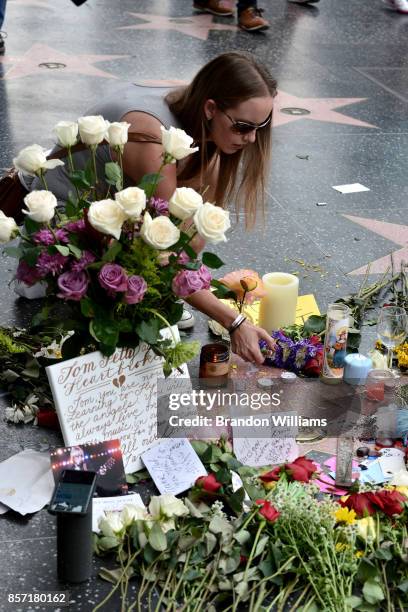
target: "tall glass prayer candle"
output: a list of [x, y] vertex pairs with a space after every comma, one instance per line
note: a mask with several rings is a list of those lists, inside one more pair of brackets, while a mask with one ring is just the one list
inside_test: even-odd
[[324, 360], [321, 378], [322, 382], [330, 384], [340, 383], [343, 379], [344, 365], [346, 354], [350, 310], [346, 305], [339, 303], [333, 303], [328, 306], [326, 323], [326, 327], [324, 349]]

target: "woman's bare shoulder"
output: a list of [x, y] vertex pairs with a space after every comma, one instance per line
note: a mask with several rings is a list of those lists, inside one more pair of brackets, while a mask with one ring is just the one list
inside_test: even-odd
[[128, 131], [134, 131], [148, 134], [157, 137], [161, 137], [161, 133], [160, 128], [163, 125], [158, 118], [146, 112], [140, 111], [131, 111], [122, 117], [121, 121], [125, 121], [131, 125]]

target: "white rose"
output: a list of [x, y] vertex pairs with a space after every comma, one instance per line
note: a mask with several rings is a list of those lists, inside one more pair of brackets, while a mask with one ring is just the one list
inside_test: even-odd
[[37, 190], [30, 193], [24, 198], [24, 202], [27, 208], [22, 210], [23, 213], [36, 222], [43, 223], [49, 222], [54, 217], [57, 200], [52, 192], [44, 190]]
[[147, 211], [144, 216], [143, 224], [141, 230], [141, 236], [146, 243], [159, 250], [165, 250], [176, 243], [179, 239], [180, 235], [179, 229], [174, 225], [168, 217], [164, 216], [160, 216], [153, 219]]
[[165, 517], [170, 519], [176, 516], [183, 516], [188, 514], [189, 512], [187, 508], [181, 500], [170, 494], [164, 494], [162, 495], [152, 497], [151, 501], [149, 505], [149, 510], [153, 518], [158, 519], [162, 517]]
[[114, 536], [119, 533], [124, 529], [124, 525], [121, 519], [119, 512], [106, 512], [106, 517], [99, 520], [99, 528], [103, 536], [110, 537]]
[[78, 125], [76, 122], [68, 121], [59, 121], [55, 126], [53, 130], [56, 135], [58, 140], [58, 144], [63, 147], [71, 147], [75, 145], [77, 141], [78, 135]]
[[146, 509], [142, 508], [139, 506], [133, 504], [129, 504], [124, 507], [121, 513], [121, 519], [125, 527], [127, 527], [135, 521], [140, 520], [144, 520], [148, 517]]
[[124, 122], [114, 122], [109, 124], [108, 130], [107, 137], [106, 137], [111, 146], [118, 146], [123, 147], [127, 143], [128, 139], [128, 131], [131, 124]]
[[12, 217], [7, 217], [3, 211], [0, 211], [0, 243], [6, 243], [16, 236], [18, 232], [18, 227], [15, 221]]
[[146, 196], [145, 191], [137, 187], [130, 187], [115, 193], [115, 199], [119, 204], [128, 218], [134, 221], [139, 219], [143, 210], [146, 208]]
[[193, 139], [182, 129], [171, 127], [168, 130], [162, 126], [161, 127], [163, 148], [168, 155], [173, 158], [172, 163], [176, 160], [181, 160], [200, 149], [197, 147], [191, 148], [191, 144], [193, 143]]
[[56, 159], [47, 161], [46, 150], [39, 145], [35, 144], [24, 148], [18, 154], [13, 160], [13, 166], [18, 170], [30, 176], [34, 176], [39, 172], [53, 169], [58, 166], [64, 165], [63, 161]]
[[170, 213], [179, 219], [185, 220], [193, 215], [203, 203], [202, 196], [193, 189], [186, 187], [176, 188], [176, 189], [169, 201], [169, 209]]
[[115, 200], [108, 199], [93, 202], [90, 206], [88, 212], [88, 219], [90, 224], [97, 230], [104, 234], [112, 235], [119, 240], [121, 233], [122, 226], [126, 218], [122, 208]]
[[79, 131], [80, 137], [82, 142], [87, 145], [96, 145], [103, 141], [107, 134], [109, 123], [102, 116], [98, 115], [99, 116], [86, 116], [78, 118]]
[[200, 236], [210, 243], [216, 243], [226, 241], [225, 233], [231, 226], [229, 218], [229, 212], [208, 202], [206, 202], [198, 209], [194, 216], [194, 224]]

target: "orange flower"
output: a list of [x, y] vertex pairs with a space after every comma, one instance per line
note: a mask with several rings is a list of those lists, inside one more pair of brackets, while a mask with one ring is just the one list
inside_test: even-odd
[[224, 276], [220, 281], [236, 294], [238, 301], [242, 301], [246, 289], [245, 302], [247, 304], [252, 304], [255, 299], [259, 299], [265, 296], [266, 294], [262, 280], [255, 271], [247, 269], [243, 269], [234, 271]]

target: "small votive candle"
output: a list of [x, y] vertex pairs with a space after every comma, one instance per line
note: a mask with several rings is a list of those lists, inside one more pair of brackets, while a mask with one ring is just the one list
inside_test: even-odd
[[344, 364], [344, 369], [343, 380], [347, 383], [353, 385], [359, 385], [365, 383], [368, 374], [372, 368], [372, 360], [364, 355], [358, 353], [345, 355]]
[[201, 350], [199, 376], [201, 382], [204, 386], [219, 387], [225, 386], [228, 382], [229, 366], [230, 353], [229, 346], [223, 343], [212, 343], [203, 346]]
[[368, 373], [366, 384], [366, 398], [371, 401], [384, 401], [386, 392], [392, 391], [392, 384], [394, 380], [393, 373], [389, 370], [381, 370], [373, 369]]

